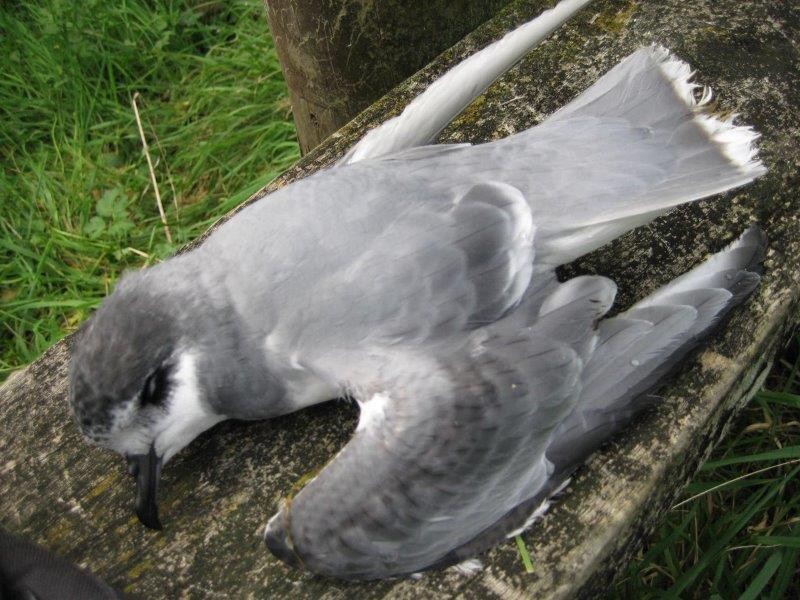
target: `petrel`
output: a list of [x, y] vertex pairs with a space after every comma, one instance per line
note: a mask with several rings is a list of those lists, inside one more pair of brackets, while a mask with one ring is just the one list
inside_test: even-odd
[[258, 199], [213, 231], [200, 246], [155, 266], [125, 276], [77, 335], [70, 367], [71, 405], [84, 436], [125, 456], [138, 483], [137, 514], [146, 526], [159, 528], [156, 497], [161, 467], [204, 430], [225, 419], [267, 419], [336, 397], [351, 396], [359, 402], [360, 416], [353, 438], [321, 472], [285, 502], [264, 528], [267, 547], [284, 562], [321, 574], [346, 579], [375, 579], [409, 574], [462, 561], [490, 547], [535, 516], [581, 462], [653, 397], [648, 392], [732, 308], [756, 288], [766, 239], [757, 226], [748, 229], [721, 252], [611, 319], [607, 316], [617, 289], [605, 276], [582, 276], [559, 283], [554, 270], [677, 206], [747, 184], [766, 171], [756, 156], [754, 130], [710, 113], [711, 91], [691, 82], [691, 68], [657, 44], [632, 53], [578, 97], [536, 126], [488, 144], [431, 144], [444, 126], [535, 44], [590, 0], [567, 0], [459, 64], [435, 82], [399, 115], [368, 133], [339, 163]]

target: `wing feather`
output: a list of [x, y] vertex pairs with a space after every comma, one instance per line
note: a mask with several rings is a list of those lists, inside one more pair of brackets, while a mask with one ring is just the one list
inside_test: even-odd
[[[266, 541], [273, 552], [288, 562], [297, 562], [316, 572], [352, 579], [373, 579], [413, 572], [460, 560], [459, 549], [502, 519], [507, 513], [547, 487], [553, 468], [545, 456], [552, 434], [571, 413], [580, 394], [580, 378], [596, 318], [610, 306], [615, 290], [613, 283], [601, 277], [584, 277], [550, 288], [549, 297], [518, 309], [529, 312], [537, 322], [531, 327], [517, 328], [513, 318], [503, 319], [471, 334], [469, 344], [443, 356], [431, 356], [419, 364], [417, 348], [412, 355], [388, 354], [370, 374], [385, 391], [361, 399], [362, 412], [356, 434], [338, 456], [269, 522]], [[554, 325], [567, 320], [576, 326], [560, 330]]]
[[[348, 579], [372, 579], [417, 572], [438, 563], [454, 548], [470, 540], [547, 481], [550, 469], [544, 457], [550, 433], [571, 410], [582, 361], [568, 346], [548, 340], [505, 340], [506, 346], [497, 338], [473, 356], [466, 354], [430, 361], [428, 372], [411, 375], [404, 369], [394, 375], [380, 421], [359, 429], [341, 453], [270, 521], [266, 540], [272, 551], [285, 560], [299, 562], [311, 571]], [[372, 402], [382, 402], [380, 395], [363, 400], [362, 419]], [[391, 367], [387, 364], [381, 381], [392, 381]]]

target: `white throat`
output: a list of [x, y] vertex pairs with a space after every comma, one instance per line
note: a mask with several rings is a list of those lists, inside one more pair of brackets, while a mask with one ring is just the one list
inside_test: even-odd
[[166, 406], [167, 414], [157, 423], [157, 432], [154, 439], [156, 453], [163, 457], [164, 464], [201, 433], [226, 418], [210, 410], [203, 399], [197, 376], [197, 361], [194, 353], [188, 351], [181, 354], [174, 375], [170, 393]]

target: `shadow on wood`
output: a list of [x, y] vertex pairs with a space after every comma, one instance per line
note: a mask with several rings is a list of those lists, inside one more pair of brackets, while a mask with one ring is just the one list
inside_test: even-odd
[[[715, 87], [722, 110], [736, 110], [762, 133], [761, 154], [771, 173], [744, 190], [684, 207], [566, 268], [569, 273], [601, 273], [619, 282], [621, 307], [678, 275], [734, 238], [752, 221], [760, 221], [771, 239], [763, 281], [757, 295], [736, 311], [700, 354], [689, 360], [665, 391], [662, 405], [639, 420], [583, 468], [550, 513], [524, 535], [533, 557], [534, 573], [527, 575], [510, 541], [485, 555], [486, 569], [468, 578], [449, 571], [428, 574], [421, 579], [350, 585], [288, 570], [267, 553], [259, 534], [280, 499], [300, 477], [324, 464], [347, 439], [354, 425], [354, 410], [344, 403], [333, 403], [269, 422], [220, 425], [183, 451], [164, 471], [162, 501], [165, 531], [152, 533], [138, 524], [131, 510], [134, 492], [121, 458], [83, 444], [71, 419], [65, 397], [69, 341], [54, 346], [40, 360], [8, 380], [0, 392], [0, 418], [4, 433], [0, 442], [0, 525], [88, 567], [111, 584], [135, 596], [344, 598], [549, 597], [598, 596], [648, 537], [657, 522], [764, 377], [783, 330], [794, 316], [798, 289], [800, 152], [798, 145], [800, 78], [797, 40], [800, 16], [795, 8], [768, 0], [647, 1], [600, 0], [541, 46], [472, 105], [441, 137], [444, 142], [481, 142], [527, 128], [566, 102], [635, 48], [657, 41], [697, 68], [698, 79]], [[275, 182], [266, 191], [330, 165], [368, 128], [396, 113], [433, 78], [463, 57], [544, 9], [545, 1], [519, 1], [368, 109]]]

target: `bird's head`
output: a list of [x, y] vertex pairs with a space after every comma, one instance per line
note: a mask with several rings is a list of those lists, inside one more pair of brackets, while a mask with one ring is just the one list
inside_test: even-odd
[[90, 442], [116, 451], [128, 459], [129, 471], [137, 480], [137, 514], [142, 523], [151, 528], [160, 528], [156, 499], [161, 466], [203, 431], [224, 419], [210, 407], [198, 360], [206, 351], [201, 333], [203, 326], [191, 327], [187, 315], [194, 300], [183, 290], [164, 285], [158, 273], [144, 271], [123, 277], [115, 290], [79, 332], [73, 345], [70, 369], [70, 402], [76, 420], [82, 432]]

